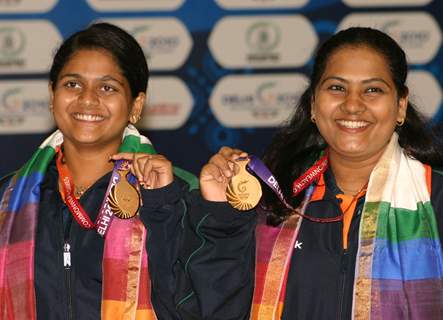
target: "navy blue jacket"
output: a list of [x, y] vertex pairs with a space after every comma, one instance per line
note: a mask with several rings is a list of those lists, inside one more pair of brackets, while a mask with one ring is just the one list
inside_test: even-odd
[[[96, 231], [83, 229], [74, 219], [62, 200], [58, 188], [58, 173], [54, 161], [50, 165], [41, 186], [41, 195], [35, 245], [35, 285], [37, 318], [46, 320], [59, 319], [100, 319], [102, 288], [102, 263], [104, 240]], [[184, 215], [188, 211], [185, 198], [189, 197], [188, 184], [176, 177], [173, 183], [163, 188], [155, 190], [141, 190], [143, 205], [140, 211], [140, 216], [148, 231], [147, 247], [149, 259], [149, 269], [152, 285], [151, 299], [157, 315], [159, 319], [182, 319], [176, 308], [176, 301], [182, 300], [187, 294], [187, 278], [178, 260], [179, 252], [182, 247], [183, 230], [184, 226], [183, 221]], [[109, 172], [87, 190], [79, 201], [94, 222], [105, 194], [111, 174]], [[66, 243], [70, 244], [71, 260], [71, 268], [64, 268], [63, 249]], [[1, 197], [9, 179], [4, 179], [1, 184], [0, 193]]]
[[[317, 223], [304, 219], [301, 224], [297, 244], [294, 249], [287, 281], [285, 302], [282, 319], [289, 320], [295, 319], [302, 320], [351, 319], [354, 275], [358, 242], [361, 212], [364, 201], [362, 197], [357, 206], [349, 230], [347, 251], [343, 249], [342, 234], [343, 222], [325, 223]], [[203, 201], [189, 225], [206, 241], [201, 241], [201, 250], [197, 251], [187, 267], [192, 273], [193, 281], [207, 286], [207, 296], [200, 299], [201, 303], [210, 304], [211, 308], [206, 311], [206, 319], [249, 319], [254, 279], [250, 276], [254, 269], [255, 255], [254, 212], [240, 213], [225, 203], [211, 203]], [[341, 214], [340, 204], [335, 195], [342, 193], [337, 187], [333, 177], [329, 171], [325, 174], [326, 191], [323, 199], [311, 202], [306, 209], [307, 214], [316, 217], [335, 217]], [[440, 237], [443, 241], [443, 175], [433, 170], [432, 181], [431, 203], [435, 211]], [[226, 318], [221, 316], [211, 318], [210, 313], [214, 314], [215, 309], [220, 316], [226, 314]], [[236, 272], [235, 278], [231, 275], [225, 279], [228, 272]], [[237, 282], [226, 283], [228, 279]], [[203, 216], [208, 218], [202, 222]]]

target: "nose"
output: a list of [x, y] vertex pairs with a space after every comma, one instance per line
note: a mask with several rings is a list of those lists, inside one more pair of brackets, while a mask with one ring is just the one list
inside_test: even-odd
[[363, 112], [366, 108], [365, 104], [360, 95], [359, 92], [353, 91], [348, 91], [348, 92], [345, 97], [345, 99], [341, 105], [342, 111], [348, 114], [359, 114]]
[[81, 92], [78, 99], [80, 104], [86, 107], [92, 107], [98, 105], [99, 99], [98, 95], [94, 88], [86, 87], [85, 86]]

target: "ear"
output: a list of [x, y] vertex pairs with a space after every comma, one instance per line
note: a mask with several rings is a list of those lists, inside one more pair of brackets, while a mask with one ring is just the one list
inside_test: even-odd
[[398, 103], [398, 109], [397, 122], [403, 122], [405, 121], [408, 104], [408, 95], [407, 93], [404, 97], [400, 97]]
[[310, 106], [310, 110], [311, 120], [314, 116], [315, 117], [314, 99], [314, 96], [311, 97]]
[[52, 82], [49, 82], [48, 84], [49, 100], [49, 110], [52, 114], [53, 110], [53, 107], [54, 93], [52, 86], [53, 85]]
[[143, 109], [145, 102], [147, 99], [147, 94], [140, 92], [136, 98], [134, 99], [131, 110], [129, 115], [129, 119], [127, 120], [133, 124], [134, 124], [140, 119]]

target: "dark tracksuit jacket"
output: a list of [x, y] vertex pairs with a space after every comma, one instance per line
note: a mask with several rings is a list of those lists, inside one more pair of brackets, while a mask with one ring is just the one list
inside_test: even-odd
[[[343, 250], [342, 222], [326, 223], [317, 223], [304, 219], [301, 224], [298, 238], [293, 253], [287, 282], [285, 302], [282, 319], [289, 320], [295, 319], [300, 320], [351, 319], [354, 275], [361, 213], [365, 198], [361, 198], [358, 202], [352, 219], [348, 237], [348, 250]], [[202, 202], [200, 210], [196, 211], [190, 224], [205, 240], [199, 242], [196, 236], [193, 247], [201, 246], [200, 250], [195, 253], [188, 265], [193, 281], [208, 285], [207, 294], [192, 302], [208, 306], [205, 319], [248, 319], [254, 282], [250, 275], [254, 268], [255, 258], [255, 236], [252, 229], [255, 222], [254, 212], [240, 213], [225, 203]], [[338, 188], [331, 173], [327, 171], [325, 175], [326, 191], [322, 200], [312, 201], [305, 210], [308, 215], [316, 217], [334, 217], [341, 214], [340, 204], [335, 195], [342, 193]], [[431, 202], [434, 208], [441, 240], [443, 236], [443, 175], [434, 170], [432, 174], [432, 183]], [[237, 282], [228, 286], [224, 277], [228, 271], [237, 273]], [[233, 297], [242, 297], [242, 301], [233, 301]], [[188, 239], [188, 245], [194, 241]], [[214, 293], [218, 288], [218, 294]]]
[[[35, 285], [37, 318], [46, 320], [75, 319], [87, 320], [100, 319], [102, 288], [102, 264], [104, 240], [96, 231], [83, 229], [74, 219], [61, 198], [58, 188], [58, 173], [53, 160], [49, 167], [42, 185], [35, 245]], [[141, 191], [143, 203], [140, 212], [140, 216], [148, 231], [147, 247], [149, 260], [149, 271], [152, 284], [151, 300], [158, 319], [182, 319], [176, 308], [176, 304], [188, 294], [187, 289], [188, 278], [184, 273], [178, 258], [181, 249], [185, 215], [188, 211], [185, 198], [191, 196], [188, 192], [188, 184], [176, 177], [173, 183], [161, 189]], [[87, 190], [79, 201], [94, 222], [96, 218], [107, 188], [111, 173], [108, 173]], [[64, 246], [67, 242], [70, 246], [71, 268], [64, 267]], [[0, 199], [8, 183], [9, 179], [4, 179], [0, 184]]]

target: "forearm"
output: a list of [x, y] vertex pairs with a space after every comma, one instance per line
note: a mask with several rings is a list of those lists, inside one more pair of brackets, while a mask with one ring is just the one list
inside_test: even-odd
[[174, 266], [177, 262], [182, 238], [182, 219], [186, 209], [185, 203], [183, 199], [185, 193], [184, 186], [175, 180], [173, 183], [163, 188], [151, 190], [146, 190], [142, 191], [143, 201], [143, 207], [141, 211], [141, 218], [148, 232], [147, 241], [147, 248], [149, 260], [149, 271], [152, 286], [151, 299], [157, 314], [162, 316], [169, 315], [164, 319], [178, 319], [175, 309], [174, 296], [176, 289], [176, 278], [173, 271]]
[[203, 200], [194, 194], [190, 201], [190, 209], [185, 218], [185, 228], [183, 240], [185, 244], [180, 256], [183, 273], [179, 282], [183, 297], [177, 301], [179, 312], [184, 319], [243, 319], [248, 318], [253, 289], [254, 277], [255, 247], [255, 225], [256, 221], [254, 212], [246, 212], [240, 213], [225, 203], [209, 202]]

